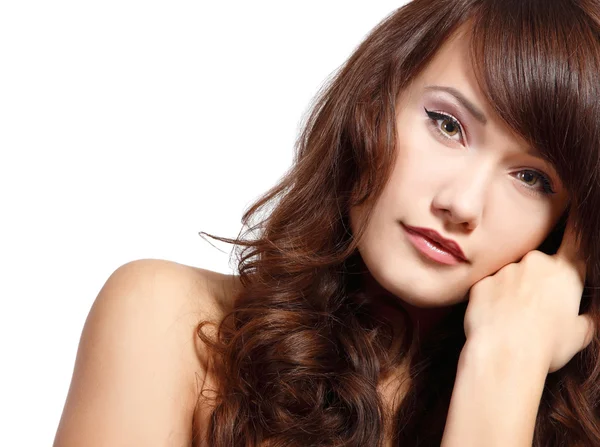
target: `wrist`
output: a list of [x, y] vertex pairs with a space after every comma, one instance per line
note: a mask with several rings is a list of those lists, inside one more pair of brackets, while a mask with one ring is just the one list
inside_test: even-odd
[[530, 446], [532, 441], [536, 418], [547, 372], [543, 361], [532, 356], [526, 357], [527, 350], [520, 350], [512, 347], [510, 343], [503, 343], [480, 337], [468, 339], [461, 353], [446, 424], [442, 446], [447, 447], [456, 445], [465, 446], [495, 445]]
[[515, 373], [522, 377], [536, 379], [544, 382], [548, 373], [550, 361], [547, 355], [541, 350], [537, 348], [538, 344], [516, 339], [512, 340], [505, 336], [501, 337], [481, 334], [468, 338], [461, 352], [458, 365], [458, 371], [464, 368], [484, 369], [488, 372], [494, 372], [502, 376], [509, 376]]

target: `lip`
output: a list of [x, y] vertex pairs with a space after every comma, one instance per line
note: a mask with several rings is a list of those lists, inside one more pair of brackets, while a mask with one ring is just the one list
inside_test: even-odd
[[[402, 225], [411, 237], [411, 241], [425, 254], [437, 261], [448, 264], [455, 264], [459, 262], [468, 262], [467, 258], [458, 243], [452, 240], [443, 237], [436, 231], [432, 229], [421, 227], [414, 227], [406, 225], [402, 223]], [[415, 234], [425, 238], [429, 243], [433, 242], [447, 253], [440, 253], [439, 250], [433, 250], [426, 243], [424, 247], [421, 241], [414, 239]], [[447, 255], [451, 255], [456, 260], [452, 263], [452, 259]]]

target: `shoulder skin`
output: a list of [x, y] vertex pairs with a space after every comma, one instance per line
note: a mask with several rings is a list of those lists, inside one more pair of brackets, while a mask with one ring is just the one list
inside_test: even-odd
[[237, 283], [235, 276], [221, 274], [168, 261], [155, 259], [143, 259], [130, 262], [117, 268], [107, 280], [93, 304], [84, 325], [77, 353], [71, 384], [54, 442], [54, 447], [97, 446], [190, 446], [192, 441], [193, 421], [204, 420], [205, 414], [197, 411], [199, 380], [207, 380], [208, 358], [201, 342], [196, 335], [196, 327], [201, 320], [220, 321], [231, 304], [231, 295]]

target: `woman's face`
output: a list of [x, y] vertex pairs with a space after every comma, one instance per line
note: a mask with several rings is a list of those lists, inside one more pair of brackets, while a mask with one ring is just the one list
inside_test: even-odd
[[[388, 292], [417, 307], [447, 306], [465, 299], [471, 286], [539, 246], [557, 223], [568, 204], [568, 195], [553, 167], [510, 130], [491, 109], [478, 89], [468, 54], [468, 39], [463, 35], [457, 34], [442, 46], [432, 61], [399, 98], [396, 126], [398, 156], [390, 179], [377, 202], [370, 222], [359, 246], [359, 252], [373, 279]], [[405, 226], [430, 229], [458, 244], [465, 256], [464, 261], [452, 256], [427, 256], [416, 246], [425, 242], [420, 238], [411, 237]], [[364, 215], [362, 206], [350, 210], [350, 221], [353, 232]]]

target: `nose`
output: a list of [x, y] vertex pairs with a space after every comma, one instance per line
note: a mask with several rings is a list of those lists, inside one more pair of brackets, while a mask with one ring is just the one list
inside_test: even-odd
[[470, 166], [469, 169], [457, 169], [456, 173], [451, 175], [447, 182], [439, 189], [432, 202], [433, 212], [441, 217], [446, 221], [456, 226], [464, 227], [464, 229], [473, 230], [480, 224], [484, 208], [485, 198], [490, 181], [491, 170], [480, 167]]

